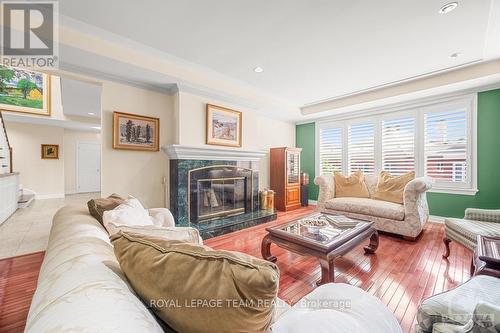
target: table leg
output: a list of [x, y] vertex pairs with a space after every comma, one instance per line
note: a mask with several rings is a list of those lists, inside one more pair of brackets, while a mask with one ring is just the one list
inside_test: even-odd
[[320, 258], [319, 257], [319, 261], [321, 268], [321, 280], [316, 283], [318, 286], [323, 284], [328, 283], [334, 282], [334, 259], [328, 260]]
[[272, 242], [270, 238], [271, 238], [269, 234], [267, 234], [263, 239], [261, 245], [261, 254], [264, 259], [268, 261], [275, 262], [276, 262], [277, 258], [275, 256], [271, 255], [270, 249], [271, 245]]
[[374, 254], [378, 247], [379, 243], [379, 238], [378, 233], [377, 231], [373, 231], [375, 232], [371, 235], [369, 245], [368, 245], [364, 247], [365, 253], [370, 254]]

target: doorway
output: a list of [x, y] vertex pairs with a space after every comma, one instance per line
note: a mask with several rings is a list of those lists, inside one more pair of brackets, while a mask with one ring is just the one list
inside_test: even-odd
[[98, 142], [77, 142], [77, 193], [96, 192], [100, 192], [101, 188], [101, 144]]

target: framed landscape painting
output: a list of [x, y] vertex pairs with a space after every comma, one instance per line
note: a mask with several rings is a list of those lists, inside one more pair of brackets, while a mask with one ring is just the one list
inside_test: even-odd
[[15, 112], [19, 112], [50, 116], [50, 75], [39, 72], [28, 70], [4, 66], [0, 65], [0, 110]]
[[242, 113], [238, 111], [214, 105], [207, 104], [206, 113], [207, 120], [206, 141], [207, 144], [225, 146], [242, 147]]
[[159, 151], [159, 118], [150, 117], [118, 112], [113, 112], [113, 148], [116, 149], [138, 150], [147, 151]]

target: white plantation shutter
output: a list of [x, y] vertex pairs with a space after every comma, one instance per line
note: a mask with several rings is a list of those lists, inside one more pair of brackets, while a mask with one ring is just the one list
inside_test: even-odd
[[320, 128], [320, 138], [319, 136], [320, 144], [319, 148], [320, 162], [320, 174], [330, 174], [336, 171], [342, 171], [342, 128], [327, 128]]
[[467, 169], [469, 168], [468, 155], [468, 143], [467, 132], [468, 134], [467, 113], [465, 109], [453, 111], [426, 113], [424, 117], [425, 129], [424, 155], [425, 157], [425, 174], [442, 183], [467, 183], [469, 180], [467, 174]]
[[350, 174], [355, 171], [361, 170], [365, 173], [373, 174], [375, 171], [374, 137], [375, 127], [373, 123], [363, 123], [361, 124], [353, 124], [348, 127], [348, 173]]
[[382, 120], [382, 165], [383, 169], [393, 175], [400, 175], [415, 170], [415, 117], [407, 117], [403, 118], [386, 120]]

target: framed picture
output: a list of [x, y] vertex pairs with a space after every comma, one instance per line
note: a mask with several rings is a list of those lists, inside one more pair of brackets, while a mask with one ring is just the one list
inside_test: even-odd
[[214, 105], [207, 104], [206, 111], [207, 124], [206, 135], [206, 144], [239, 147], [242, 147], [242, 113], [234, 110]]
[[113, 148], [116, 149], [139, 150], [146, 151], [159, 151], [159, 130], [160, 122], [159, 118], [150, 117], [118, 112], [113, 112]]
[[44, 159], [59, 159], [59, 145], [53, 144], [42, 144], [41, 147], [41, 158]]
[[4, 66], [0, 65], [0, 109], [12, 112], [19, 112], [50, 116], [50, 75], [35, 71]]

